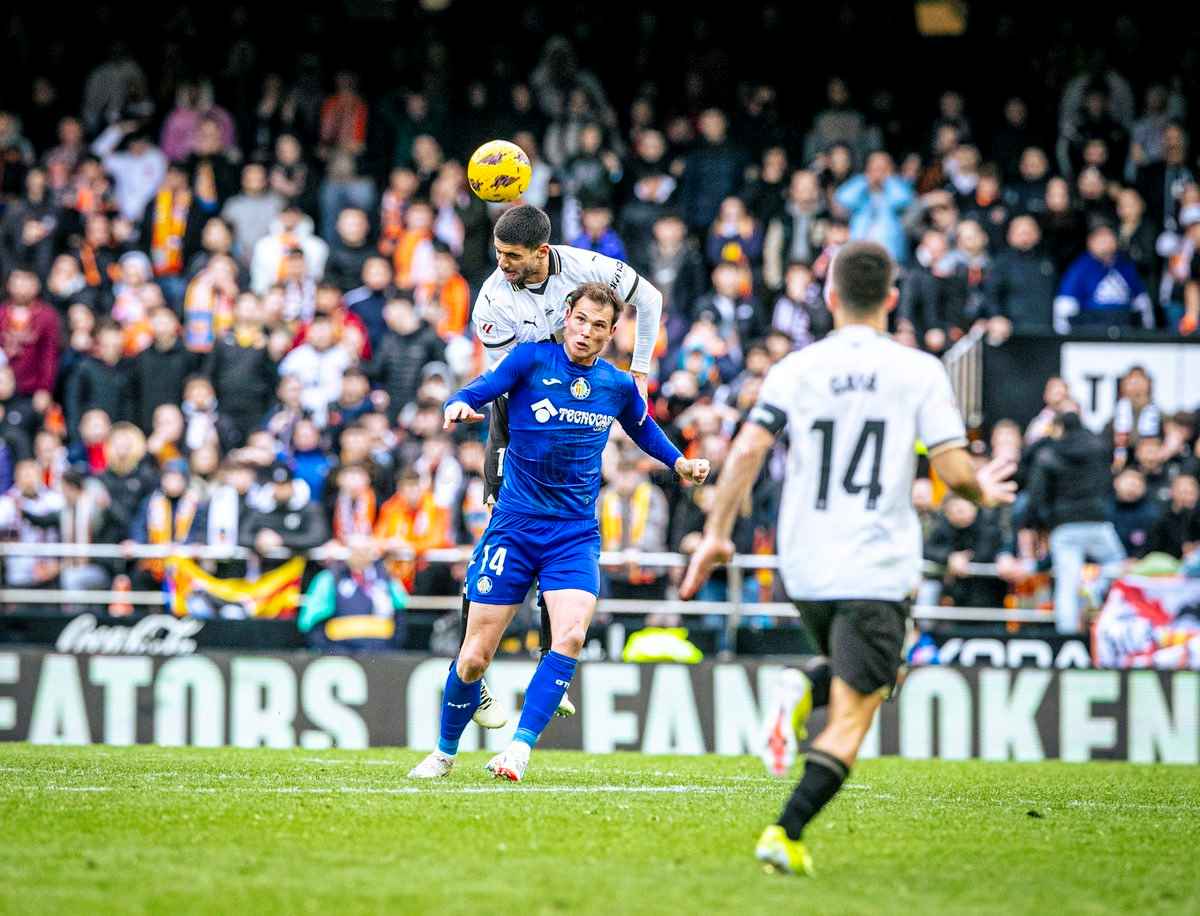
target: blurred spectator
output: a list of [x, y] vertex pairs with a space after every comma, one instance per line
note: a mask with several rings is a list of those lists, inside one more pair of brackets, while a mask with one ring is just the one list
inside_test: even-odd
[[[786, 150], [780, 146], [770, 146], [763, 151], [761, 164], [757, 176], [744, 187], [740, 195], [749, 212], [760, 226], [767, 227], [783, 208], [785, 199], [788, 160]], [[814, 188], [818, 188], [814, 175]]]
[[999, 164], [1004, 171], [1003, 177], [1006, 182], [1018, 178], [1020, 173], [1019, 166], [1023, 152], [1036, 142], [1036, 136], [1029, 123], [1027, 102], [1022, 98], [1015, 96], [1005, 102], [1002, 125], [993, 135], [990, 147], [990, 160]]
[[274, 149], [274, 160], [269, 173], [269, 186], [285, 200], [294, 203], [302, 213], [310, 216], [316, 213], [318, 192], [316, 175], [305, 161], [303, 149], [297, 137], [289, 133], [284, 133], [277, 138]]
[[309, 586], [297, 622], [298, 629], [305, 634], [309, 647], [325, 652], [365, 652], [404, 648], [406, 629], [404, 610], [407, 604], [407, 594], [401, 584], [393, 580], [379, 559], [379, 551], [370, 538], [356, 537], [349, 543], [346, 559], [337, 561], [317, 575]]
[[185, 425], [183, 440], [185, 454], [189, 455], [197, 451], [216, 446], [219, 453], [229, 451], [240, 444], [240, 431], [230, 418], [219, 411], [214, 389], [210, 379], [203, 375], [193, 375], [185, 380], [183, 397], [181, 408]]
[[25, 175], [24, 196], [10, 201], [0, 223], [0, 269], [6, 273], [17, 267], [31, 268], [40, 277], [46, 277], [52, 262], [56, 263], [55, 254], [63, 228], [62, 214], [55, 195], [48, 186], [46, 172], [34, 167]]
[[819, 250], [821, 220], [826, 216], [816, 175], [812, 171], [798, 170], [792, 173], [785, 200], [768, 224], [763, 244], [763, 279], [769, 289], [780, 289], [784, 282], [784, 269], [791, 262], [812, 263]]
[[415, 586], [418, 573], [427, 573], [421, 578], [428, 578], [428, 566], [422, 561], [421, 554], [427, 550], [452, 546], [452, 528], [449, 510], [437, 503], [431, 486], [424, 485], [419, 474], [414, 469], [400, 473], [395, 494], [382, 505], [374, 531], [375, 537], [384, 543], [387, 549], [399, 553], [410, 551], [416, 554], [415, 560], [398, 560], [391, 564], [391, 574], [404, 583], [406, 589], [427, 593], [427, 588]]
[[1052, 257], [1059, 272], [1063, 272], [1085, 248], [1087, 233], [1080, 211], [1072, 205], [1069, 185], [1060, 177], [1054, 177], [1046, 183], [1044, 205], [1041, 220], [1043, 235], [1047, 252]]
[[740, 362], [740, 348], [763, 335], [768, 325], [758, 301], [749, 295], [742, 271], [733, 262], [723, 261], [717, 264], [712, 272], [712, 292], [701, 297], [693, 304], [692, 314], [696, 320], [707, 315], [716, 326], [717, 333], [738, 355], [734, 355], [735, 362]]
[[893, 161], [886, 152], [874, 152], [868, 158], [864, 172], [852, 178], [836, 190], [836, 204], [849, 212], [851, 237], [857, 239], [868, 239], [884, 245], [898, 262], [906, 263], [908, 252], [900, 217], [913, 200], [913, 189], [908, 181], [895, 175]]
[[106, 171], [114, 178], [113, 194], [120, 214], [131, 221], [140, 222], [147, 207], [166, 175], [168, 156], [152, 142], [149, 132], [137, 121], [123, 121], [106, 128], [92, 144], [92, 152], [99, 156]]
[[388, 331], [377, 344], [367, 370], [371, 378], [387, 393], [389, 400], [389, 414], [393, 419], [403, 406], [414, 401], [420, 383], [422, 367], [428, 364], [445, 362], [445, 346], [435, 331], [418, 314], [412, 302], [402, 298], [389, 300], [383, 312]]
[[1113, 416], [1105, 430], [1114, 448], [1118, 450], [1132, 450], [1143, 437], [1160, 438], [1163, 432], [1161, 411], [1153, 402], [1153, 383], [1146, 369], [1141, 366], [1133, 366], [1118, 380], [1118, 399], [1113, 411]]
[[127, 108], [131, 100], [140, 97], [144, 92], [146, 77], [138, 63], [131, 58], [125, 45], [115, 41], [110, 47], [106, 58], [89, 73], [84, 85], [82, 104], [82, 111], [84, 122], [90, 132], [96, 133], [107, 123], [117, 120]]
[[1165, 127], [1162, 134], [1162, 160], [1152, 161], [1138, 167], [1136, 185], [1145, 202], [1148, 216], [1152, 223], [1174, 232], [1180, 227], [1177, 220], [1185, 188], [1196, 183], [1196, 174], [1188, 164], [1188, 136], [1183, 126], [1175, 121]]
[[[1045, 203], [1047, 184], [1049, 176], [1049, 164], [1045, 152], [1037, 145], [1030, 145], [1021, 151], [1016, 176], [1011, 176], [1004, 186], [1003, 197], [1012, 212], [1038, 216], [1045, 211]], [[994, 155], [995, 161], [1004, 162], [999, 156]]]
[[300, 418], [292, 427], [288, 450], [289, 460], [296, 478], [307, 484], [313, 500], [319, 502], [324, 499], [326, 482], [333, 467], [333, 462], [328, 454], [319, 429], [310, 419]]
[[101, 409], [108, 418], [115, 420], [124, 419], [122, 412], [126, 407], [125, 393], [130, 366], [123, 358], [123, 336], [119, 326], [107, 320], [97, 327], [95, 335], [95, 349], [70, 376], [64, 400], [67, 427], [72, 437], [78, 436], [80, 421], [89, 410]]
[[438, 334], [446, 341], [461, 337], [466, 331], [471, 309], [470, 288], [465, 277], [459, 272], [457, 263], [451, 252], [442, 243], [436, 242], [434, 248], [434, 282], [421, 285], [413, 292], [422, 314], [435, 328]]
[[[63, 544], [82, 545], [119, 543], [124, 534], [117, 520], [109, 510], [111, 503], [107, 492], [99, 482], [76, 470], [68, 470], [62, 475], [61, 486], [63, 505], [59, 520], [59, 539]], [[62, 588], [68, 590], [91, 590], [107, 588], [114, 572], [112, 561], [80, 558], [66, 558], [61, 561], [59, 581]]]
[[1114, 496], [1110, 505], [1109, 516], [1128, 556], [1139, 560], [1151, 550], [1151, 534], [1163, 510], [1159, 502], [1147, 493], [1146, 479], [1140, 470], [1128, 466], [1114, 478]]
[[40, 284], [36, 275], [29, 270], [17, 269], [10, 272], [7, 285], [8, 298], [0, 305], [0, 349], [13, 373], [17, 394], [32, 398], [34, 410], [43, 415], [49, 407], [59, 365], [60, 332], [58, 319], [54, 311], [39, 298]]
[[284, 278], [284, 263], [286, 255], [298, 249], [303, 256], [304, 277], [313, 278], [321, 276], [324, 272], [329, 250], [327, 243], [313, 234], [313, 222], [295, 202], [287, 203], [279, 216], [271, 225], [270, 232], [256, 243], [251, 264], [251, 287], [256, 294], [264, 295], [270, 286]]
[[[602, 489], [598, 502], [602, 550], [613, 552], [637, 551], [655, 553], [665, 551], [670, 513], [667, 500], [661, 489], [652, 483], [636, 462], [622, 461], [612, 483]], [[666, 572], [663, 568], [641, 566], [632, 559], [622, 564], [603, 567], [609, 597], [617, 599], [661, 599], [665, 597], [667, 582]]]
[[707, 239], [706, 252], [710, 263], [715, 264], [726, 261], [756, 269], [762, 260], [763, 238], [762, 228], [747, 211], [744, 203], [739, 197], [731, 196], [722, 201], [717, 216], [709, 230]]
[[433, 234], [433, 211], [428, 203], [420, 200], [411, 203], [406, 210], [404, 228], [395, 240], [393, 259], [396, 287], [403, 289], [412, 289], [421, 284], [431, 282], [435, 276]]
[[370, 536], [374, 528], [378, 512], [378, 506], [368, 470], [360, 464], [344, 464], [337, 469], [334, 480], [337, 492], [333, 495], [332, 530], [333, 538], [344, 544], [354, 538]]
[[157, 485], [157, 473], [152, 461], [148, 460], [146, 439], [142, 432], [131, 423], [121, 422], [113, 424], [105, 446], [105, 469], [98, 479], [108, 494], [111, 504], [110, 509], [119, 528], [123, 534], [128, 533], [142, 503]]
[[368, 107], [357, 91], [357, 77], [352, 73], [343, 70], [335, 78], [335, 92], [325, 100], [320, 113], [320, 141], [324, 152], [327, 156], [334, 151], [356, 154], [363, 149], [367, 134]]
[[302, 385], [301, 403], [321, 428], [325, 426], [328, 407], [340, 394], [342, 374], [351, 364], [352, 360], [345, 348], [335, 343], [333, 323], [328, 315], [317, 312], [308, 328], [306, 342], [289, 353], [279, 365], [280, 376], [294, 376]]
[[145, 431], [151, 430], [155, 408], [165, 404], [176, 405], [182, 403], [184, 381], [200, 367], [200, 357], [186, 349], [180, 337], [179, 319], [169, 308], [159, 307], [150, 316], [150, 324], [153, 337], [153, 343], [131, 361], [128, 382], [128, 402], [127, 415]]
[[816, 115], [804, 142], [804, 160], [810, 161], [839, 143], [854, 151], [861, 157], [869, 151], [868, 128], [864, 115], [853, 107], [849, 89], [845, 81], [839, 75], [829, 78], [826, 89], [827, 107]]
[[1009, 225], [1007, 236], [1008, 247], [1002, 250], [991, 263], [984, 289], [986, 314], [1006, 320], [1014, 332], [1047, 332], [1051, 327], [1052, 312], [1051, 307], [1058, 284], [1054, 263], [1040, 248], [1040, 230], [1033, 216], [1022, 215], [1013, 219]]
[[[183, 305], [185, 328], [185, 345], [192, 353], [205, 354], [211, 352], [216, 340], [227, 332], [233, 325], [236, 300], [239, 294], [237, 263], [229, 256], [223, 254], [212, 257], [190, 282], [185, 293]], [[216, 219], [209, 224], [217, 224]]]
[[[1117, 196], [1118, 238], [1120, 251], [1131, 259], [1138, 273], [1145, 281], [1152, 293], [1157, 294], [1158, 286], [1158, 259], [1156, 249], [1157, 233], [1145, 215], [1145, 205], [1139, 193], [1131, 188], [1123, 188]], [[1168, 327], [1174, 328], [1178, 321], [1169, 323]]]
[[[321, 217], [320, 234], [323, 239], [333, 241], [335, 233], [339, 233], [338, 222], [342, 213], [349, 208], [361, 210], [365, 219], [367, 213], [373, 211], [376, 205], [376, 191], [375, 182], [371, 177], [359, 174], [354, 157], [344, 150], [332, 154], [325, 177], [320, 186], [319, 195]], [[363, 237], [367, 234], [364, 228]]]
[[330, 527], [320, 504], [311, 500], [307, 485], [295, 481], [289, 467], [284, 462], [276, 462], [270, 466], [265, 486], [261, 488], [252, 507], [240, 521], [239, 545], [254, 549], [264, 560], [263, 570], [279, 566], [282, 561], [267, 556], [282, 548], [288, 552], [297, 553], [314, 549], [329, 540]]
[[392, 284], [393, 274], [390, 262], [386, 258], [373, 254], [363, 261], [360, 278], [361, 284], [346, 292], [342, 299], [344, 306], [361, 321], [368, 341], [372, 349], [377, 346], [386, 331], [386, 324], [383, 314]]
[[1070, 399], [1070, 391], [1065, 381], [1060, 376], [1053, 376], [1045, 382], [1043, 394], [1043, 409], [1030, 421], [1025, 434], [1025, 441], [1029, 446], [1050, 434], [1059, 414]]
[[952, 341], [959, 339], [974, 323], [987, 315], [986, 285], [990, 276], [991, 262], [988, 252], [988, 236], [979, 223], [971, 219], [964, 219], [959, 223], [955, 238], [956, 246], [946, 259], [956, 287], [956, 295], [950, 299], [959, 307], [951, 310], [948, 315], [948, 332]]
[[1059, 334], [1068, 334], [1072, 331], [1089, 328], [1102, 330], [1109, 327], [1153, 326], [1153, 309], [1144, 283], [1130, 259], [1118, 251], [1116, 232], [1108, 223], [1097, 223], [1090, 230], [1088, 236], [1088, 250], [1073, 263], [1064, 276], [1054, 303], [1054, 327]]
[[[28, 544], [51, 543], [59, 541], [59, 518], [65, 504], [62, 494], [44, 484], [37, 462], [24, 460], [16, 464], [12, 488], [0, 497], [0, 530], [7, 532], [11, 539]], [[55, 559], [14, 555], [5, 558], [5, 581], [8, 586], [18, 588], [52, 587], [59, 573], [59, 561]]]
[[1200, 486], [1194, 476], [1180, 474], [1172, 483], [1170, 489], [1170, 502], [1151, 530], [1150, 539], [1150, 549], [1181, 559], [1200, 546], [1200, 511], [1197, 507], [1200, 499]]
[[748, 161], [746, 153], [727, 138], [727, 117], [718, 108], [704, 110], [699, 119], [701, 142], [686, 158], [680, 193], [682, 214], [691, 231], [699, 233], [707, 230], [713, 222], [723, 200], [738, 191], [742, 184]]
[[242, 167], [240, 193], [231, 196], [225, 203], [221, 211], [222, 218], [231, 226], [234, 235], [235, 251], [242, 265], [249, 267], [257, 243], [271, 233], [272, 226], [282, 212], [285, 202], [281, 195], [268, 187], [266, 167], [260, 162], [249, 162]]
[[[129, 532], [133, 543], [162, 546], [187, 543], [200, 501], [196, 493], [189, 488], [189, 470], [186, 461], [174, 459], [166, 463], [158, 486], [143, 503]], [[160, 587], [165, 574], [165, 562], [159, 559], [141, 560], [132, 580], [136, 589], [154, 589]]]
[[1080, 631], [1079, 594], [1085, 558], [1109, 566], [1109, 578], [1113, 566], [1125, 557], [1124, 548], [1108, 516], [1112, 490], [1109, 454], [1101, 440], [1084, 428], [1077, 412], [1065, 412], [1059, 415], [1051, 434], [1053, 442], [1040, 452], [1033, 468], [1029, 489], [1030, 509], [1035, 526], [1049, 531], [1055, 586], [1054, 604], [1056, 629], [1061, 633], [1076, 633]]
[[833, 328], [833, 319], [825, 304], [821, 289], [814, 280], [811, 269], [805, 263], [795, 262], [788, 265], [784, 290], [774, 305], [771, 327], [787, 334], [794, 343], [796, 349], [800, 349], [824, 337]]
[[369, 224], [366, 212], [349, 206], [339, 212], [336, 219], [336, 237], [331, 244], [323, 278], [339, 287], [342, 292], [348, 291], [360, 283], [365, 262], [373, 255], [375, 250], [368, 237]]
[[687, 235], [685, 223], [676, 213], [664, 213], [653, 225], [651, 241], [646, 252], [646, 261], [634, 264], [662, 293], [664, 299], [663, 314], [669, 324], [690, 313], [691, 305], [705, 290], [708, 282], [706, 265], [697, 245]]
[[1183, 230], [1182, 238], [1166, 232], [1161, 236], [1157, 246], [1166, 259], [1159, 290], [1159, 295], [1168, 330], [1175, 330], [1184, 335], [1195, 332], [1200, 317], [1200, 247], [1200, 206], [1190, 205], [1182, 209], [1179, 220]]
[[240, 445], [251, 430], [264, 416], [264, 409], [276, 384], [275, 366], [267, 350], [259, 303], [253, 293], [244, 293], [238, 297], [234, 307], [234, 324], [217, 339], [204, 364], [204, 372], [211, 379], [221, 414], [229, 420], [236, 432], [235, 442]]
[[202, 206], [196, 204], [188, 184], [188, 172], [181, 166], [172, 163], [168, 168], [164, 179], [146, 206], [141, 222], [140, 249], [149, 253], [154, 275], [169, 303], [177, 309], [182, 300], [185, 287], [184, 269], [187, 263], [200, 247], [201, 236], [206, 215]]
[[971, 607], [1001, 607], [1007, 588], [1004, 582], [992, 576], [971, 575], [969, 565], [995, 563], [1003, 542], [1003, 532], [996, 519], [986, 510], [982, 511], [971, 502], [952, 493], [947, 495], [925, 543], [924, 554], [926, 559], [943, 567], [941, 597], [943, 603]]
[[185, 161], [187, 171], [193, 178], [193, 188], [198, 202], [208, 214], [219, 212], [220, 206], [237, 192], [240, 182], [240, 172], [232, 157], [231, 140], [227, 138], [222, 120], [210, 113], [205, 113], [198, 123], [191, 153]]
[[[628, 246], [634, 260], [644, 259], [655, 224], [667, 215], [669, 206], [673, 204], [677, 196], [678, 180], [671, 172], [666, 141], [660, 130], [648, 129], [640, 132], [635, 138], [633, 153], [624, 171], [625, 187], [621, 196], [625, 202], [619, 211], [618, 230]], [[532, 202], [527, 193], [526, 199]]]
[[618, 260], [627, 261], [628, 257], [624, 244], [612, 226], [612, 213], [607, 205], [596, 202], [584, 202], [581, 215], [582, 232], [568, 243], [574, 247], [594, 251]]

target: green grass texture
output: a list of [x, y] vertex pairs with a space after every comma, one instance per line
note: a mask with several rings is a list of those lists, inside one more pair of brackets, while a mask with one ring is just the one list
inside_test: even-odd
[[405, 773], [424, 755], [409, 750], [319, 751], [0, 745], [0, 913], [190, 913], [587, 914], [1200, 913], [1200, 768], [1122, 764], [998, 763], [882, 759], [863, 762], [805, 835], [818, 871], [814, 880], [765, 874], [752, 856], [757, 836], [778, 814], [792, 783], [767, 777], [756, 759], [536, 752], [522, 784], [497, 783], [482, 769], [488, 754], [463, 754], [450, 777], [432, 783], [408, 781]]

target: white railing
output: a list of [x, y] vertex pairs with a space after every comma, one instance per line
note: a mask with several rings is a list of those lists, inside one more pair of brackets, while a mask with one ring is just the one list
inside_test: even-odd
[[[743, 617], [794, 617], [797, 613], [791, 602], [746, 602], [741, 599], [745, 571], [780, 568], [777, 555], [737, 554], [726, 567], [729, 601], [708, 601], [603, 599], [603, 611], [613, 614], [677, 614], [683, 616], [724, 616], [727, 633], [732, 638]], [[74, 559], [116, 559], [129, 560], [183, 557], [199, 560], [244, 560], [254, 556], [254, 552], [238, 546], [81, 544], [43, 543], [38, 544], [0, 543], [0, 558], [10, 556]], [[69, 605], [77, 606], [122, 604], [140, 607], [163, 607], [164, 597], [162, 591], [71, 590], [36, 588], [0, 588], [0, 604]], [[934, 605], [916, 605], [912, 612], [916, 620], [987, 623], [1040, 623], [1052, 620], [1048, 612], [1027, 609], [943, 607]], [[619, 566], [634, 562], [643, 567], [684, 568], [690, 560], [685, 554], [603, 551], [600, 556], [601, 566]], [[458, 609], [462, 599], [457, 596], [423, 596], [411, 595], [407, 606], [412, 610], [446, 612]], [[428, 562], [453, 564], [468, 561], [472, 551], [467, 546], [426, 551], [420, 556]], [[340, 547], [325, 547], [308, 552], [308, 558], [318, 561], [345, 558], [347, 550]], [[997, 574], [995, 564], [968, 564], [967, 574], [992, 578]], [[390, 557], [413, 558], [411, 550], [388, 551]], [[936, 575], [942, 568], [926, 562], [926, 573]], [[292, 555], [282, 550], [271, 558], [286, 558]]]

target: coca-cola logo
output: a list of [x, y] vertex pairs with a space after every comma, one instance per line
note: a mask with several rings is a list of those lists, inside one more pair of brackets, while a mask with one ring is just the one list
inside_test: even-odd
[[60, 634], [56, 642], [56, 650], [61, 653], [128, 655], [180, 656], [194, 654], [198, 645], [193, 638], [204, 626], [203, 621], [160, 614], [147, 616], [130, 625], [100, 625], [92, 614], [82, 614], [71, 621]]

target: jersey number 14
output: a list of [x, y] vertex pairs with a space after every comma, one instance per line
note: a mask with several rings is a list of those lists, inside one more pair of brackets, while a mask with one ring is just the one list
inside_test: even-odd
[[[867, 495], [866, 509], [875, 510], [878, 499], [882, 492], [880, 477], [886, 421], [880, 420], [865, 420], [842, 480], [842, 486], [849, 495], [857, 495], [865, 491]], [[815, 505], [818, 510], [827, 510], [833, 467], [834, 419], [822, 419], [814, 422], [810, 430], [821, 436], [821, 466]], [[868, 450], [872, 450], [869, 477], [866, 483], [856, 482], [859, 477], [860, 466]]]

